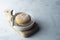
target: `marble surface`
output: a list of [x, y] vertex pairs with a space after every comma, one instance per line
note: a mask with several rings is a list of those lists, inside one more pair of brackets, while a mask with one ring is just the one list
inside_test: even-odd
[[[60, 0], [0, 0], [0, 40], [60, 40]], [[9, 27], [6, 16], [5, 17], [4, 10], [6, 10], [7, 9], [12, 9], [16, 11], [17, 12], [22, 12], [20, 11], [27, 12], [28, 12], [32, 14], [33, 15], [34, 15], [36, 21], [39, 25], [40, 26], [42, 27], [41, 31], [38, 32], [34, 35], [28, 38], [24, 38], [20, 36], [20, 35], [15, 32], [10, 28]]]

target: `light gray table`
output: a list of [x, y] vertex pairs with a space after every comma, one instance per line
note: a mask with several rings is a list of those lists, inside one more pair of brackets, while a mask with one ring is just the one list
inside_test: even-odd
[[[60, 0], [0, 0], [0, 40], [60, 40]], [[21, 11], [19, 12], [23, 11], [24, 12], [28, 12], [32, 14], [32, 16], [33, 14], [35, 18], [37, 23], [42, 27], [42, 30], [37, 33], [34, 35], [28, 38], [24, 38], [22, 37], [18, 34], [8, 27], [8, 24], [7, 19], [4, 13], [5, 8], [6, 9], [12, 9], [16, 11], [17, 12]]]

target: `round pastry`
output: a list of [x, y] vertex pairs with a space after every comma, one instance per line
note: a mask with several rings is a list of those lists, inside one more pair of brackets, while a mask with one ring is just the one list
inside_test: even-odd
[[30, 15], [29, 15], [25, 13], [21, 13], [17, 15], [16, 14], [15, 20], [16, 24], [23, 26], [25, 26], [29, 24], [31, 20], [31, 19]]

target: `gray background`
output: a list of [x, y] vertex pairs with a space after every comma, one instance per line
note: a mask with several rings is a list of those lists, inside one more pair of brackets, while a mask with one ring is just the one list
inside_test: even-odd
[[[0, 0], [0, 40], [60, 40], [60, 0]], [[28, 38], [24, 38], [20, 36], [20, 35], [15, 32], [10, 28], [9, 27], [7, 20], [7, 18], [4, 13], [4, 9], [5, 11], [7, 9], [12, 9], [16, 11], [17, 12], [22, 12], [20, 11], [27, 12], [28, 12], [32, 14], [33, 15], [34, 15], [36, 21], [40, 26], [41, 24], [42, 30], [37, 33], [34, 35]]]

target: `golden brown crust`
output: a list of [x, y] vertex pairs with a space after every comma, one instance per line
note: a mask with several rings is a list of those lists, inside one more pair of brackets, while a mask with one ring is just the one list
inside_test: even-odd
[[30, 15], [23, 13], [20, 14], [15, 17], [15, 22], [19, 25], [23, 26], [31, 21], [31, 19]]

